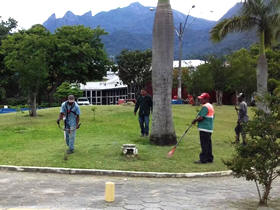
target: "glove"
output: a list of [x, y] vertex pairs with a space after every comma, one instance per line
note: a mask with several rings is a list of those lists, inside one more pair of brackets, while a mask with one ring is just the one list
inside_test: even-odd
[[60, 119], [57, 119], [56, 123], [57, 122], [58, 125], [60, 123]]
[[192, 122], [193, 126], [196, 122], [196, 119], [195, 118]]

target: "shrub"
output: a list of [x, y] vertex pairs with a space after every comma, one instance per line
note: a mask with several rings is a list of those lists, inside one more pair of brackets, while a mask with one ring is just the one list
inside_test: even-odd
[[26, 99], [21, 97], [15, 97], [13, 98], [7, 98], [5, 101], [6, 104], [10, 106], [14, 106], [26, 104]]
[[[224, 162], [234, 173], [234, 177], [245, 177], [246, 179], [255, 181], [259, 197], [259, 206], [267, 206], [267, 202], [269, 198], [269, 194], [272, 187], [272, 183], [280, 174], [280, 169], [276, 167], [280, 165], [280, 108], [280, 96], [266, 96], [265, 100], [268, 105], [269, 110], [268, 114], [261, 110], [255, 109], [255, 113], [254, 118], [250, 121], [245, 129], [249, 135], [249, 138], [246, 146], [240, 145], [236, 145], [236, 152], [233, 158]], [[262, 188], [260, 190], [259, 184]]]
[[71, 84], [68, 82], [63, 82], [57, 89], [54, 95], [54, 96], [57, 100], [61, 102], [65, 99], [67, 99], [68, 94], [69, 95], [73, 95], [77, 98], [82, 96], [83, 95], [83, 91], [81, 90], [80, 89], [78, 84]]

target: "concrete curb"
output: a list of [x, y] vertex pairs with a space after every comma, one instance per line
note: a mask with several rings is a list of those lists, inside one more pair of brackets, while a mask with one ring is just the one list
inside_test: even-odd
[[52, 173], [64, 174], [83, 175], [93, 175], [114, 176], [137, 177], [161, 178], [185, 178], [208, 177], [217, 177], [228, 176], [232, 175], [232, 171], [219, 171], [215, 172], [193, 173], [176, 173], [154, 172], [143, 172], [131, 171], [109, 170], [87, 169], [62, 168], [48, 167], [36, 167], [20, 166], [0, 165], [0, 170], [14, 171], [23, 172], [29, 172]]

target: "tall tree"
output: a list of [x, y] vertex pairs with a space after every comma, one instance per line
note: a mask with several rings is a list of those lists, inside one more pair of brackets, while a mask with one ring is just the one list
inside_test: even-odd
[[46, 49], [49, 44], [49, 39], [50, 34], [43, 26], [39, 25], [34, 25], [32, 28], [26, 31], [21, 31], [10, 36], [2, 42], [2, 47], [5, 52], [5, 65], [10, 69], [16, 72], [19, 76], [19, 83], [21, 88], [25, 93], [27, 95], [28, 103], [30, 106], [30, 116], [36, 116], [36, 101], [40, 87], [41, 87], [47, 77], [47, 66], [46, 55], [47, 53]]
[[251, 95], [256, 91], [256, 59], [245, 49], [241, 49], [227, 56], [228, 67], [227, 70], [227, 85], [226, 89], [229, 91], [237, 93], [243, 92], [246, 96], [247, 101]]
[[[259, 55], [257, 67], [257, 91], [260, 96], [267, 92], [268, 69], [266, 56], [265, 53], [265, 47], [270, 46], [274, 38], [279, 35], [280, 13], [280, 0], [248, 0], [243, 3], [242, 10], [240, 16], [236, 16], [228, 19], [224, 19], [215, 26], [211, 31], [211, 39], [216, 42], [221, 41], [228, 33], [235, 32], [240, 32], [245, 31], [256, 28], [259, 38]], [[264, 110], [265, 108], [264, 104], [259, 103], [258, 107]]]
[[119, 70], [118, 74], [121, 80], [127, 85], [131, 88], [134, 89], [135, 93], [140, 93], [141, 88], [145, 88], [146, 85], [150, 82], [151, 82], [151, 72], [152, 54], [151, 50], [141, 51], [137, 50], [135, 51], [123, 50], [119, 56], [117, 58], [117, 62]]
[[81, 25], [77, 26], [64, 26], [57, 29], [55, 33], [51, 38], [51, 43], [48, 49], [49, 74], [48, 81], [49, 81], [48, 92], [49, 101], [51, 102], [52, 97], [56, 90], [56, 88], [66, 81], [71, 83], [74, 82], [84, 83], [93, 80], [100, 80], [106, 74], [106, 70], [109, 69], [109, 61], [105, 52], [103, 44], [101, 41], [101, 36], [107, 34], [104, 30], [98, 27], [93, 29]]
[[208, 92], [213, 90], [214, 88], [214, 82], [213, 75], [211, 71], [211, 67], [209, 63], [199, 65], [196, 69], [190, 69], [188, 78], [185, 82], [187, 83], [185, 84], [189, 93], [194, 96], [195, 100], [196, 100], [196, 104], [198, 104], [197, 97], [199, 95], [203, 92]]
[[[6, 97], [7, 89], [8, 84], [11, 82], [11, 77], [12, 79], [13, 72], [6, 68], [4, 64], [4, 56], [1, 52], [0, 57], [0, 101], [2, 100]], [[7, 21], [1, 20], [1, 16], [0, 19], [0, 48], [3, 39], [10, 34], [11, 34], [11, 31], [17, 27], [17, 21], [12, 18], [9, 18]], [[17, 83], [15, 82], [17, 81], [13, 81], [13, 84]], [[12, 88], [15, 89], [15, 88], [16, 87]]]
[[174, 46], [174, 29], [173, 16], [169, 0], [158, 0], [154, 23], [153, 32], [152, 62], [152, 75], [153, 97], [153, 108], [152, 129], [151, 133], [150, 138], [151, 143], [159, 145], [171, 145], [177, 143], [175, 131], [172, 116], [171, 98], [172, 90], [172, 74], [173, 68]]
[[209, 67], [212, 74], [212, 76], [214, 84], [214, 89], [216, 93], [216, 99], [217, 105], [222, 105], [223, 93], [226, 88], [226, 76], [227, 70], [225, 65], [224, 64], [224, 59], [220, 58], [216, 58], [213, 56], [212, 55], [209, 59]]

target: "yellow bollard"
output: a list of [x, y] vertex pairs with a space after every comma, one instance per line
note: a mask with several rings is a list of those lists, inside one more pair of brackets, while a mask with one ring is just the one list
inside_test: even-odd
[[115, 198], [115, 184], [112, 182], [106, 182], [105, 191], [105, 201], [109, 202], [113, 202]]

